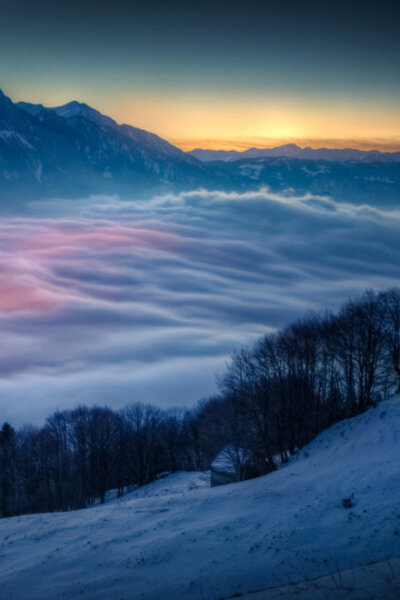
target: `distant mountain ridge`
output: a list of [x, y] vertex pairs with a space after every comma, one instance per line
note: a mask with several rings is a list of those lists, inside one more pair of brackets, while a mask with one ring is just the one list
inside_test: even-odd
[[308, 193], [328, 195], [338, 201], [394, 207], [400, 206], [400, 153], [366, 152], [354, 149], [341, 150], [301, 148], [294, 143], [270, 149], [253, 148], [243, 152], [231, 151], [195, 150], [190, 153], [184, 152], [153, 133], [118, 122], [83, 103], [73, 101], [61, 106], [52, 107], [24, 102], [15, 103], [0, 91], [0, 209], [10, 210], [33, 199], [86, 197], [95, 194], [115, 194], [125, 198], [148, 197], [158, 193], [202, 188], [206, 189], [241, 192], [267, 186], [272, 192], [302, 195]]
[[210, 167], [154, 134], [128, 125], [119, 125], [114, 120], [85, 104], [74, 101], [59, 107], [51, 107], [23, 102], [14, 103], [0, 90], [0, 196], [5, 197], [47, 196], [52, 195], [66, 196], [105, 192], [121, 194], [150, 189], [168, 189], [173, 186], [186, 188], [220, 184], [228, 178], [228, 174]]
[[275, 158], [279, 157], [294, 158], [312, 160], [336, 161], [340, 162], [344, 161], [385, 162], [400, 162], [400, 152], [382, 152], [378, 150], [365, 151], [353, 148], [337, 149], [332, 149], [323, 147], [316, 149], [309, 147], [303, 148], [293, 143], [270, 148], [251, 148], [244, 151], [226, 150], [209, 150], [198, 148], [189, 152], [189, 154], [204, 162], [220, 161], [229, 162], [246, 159], [263, 158]]

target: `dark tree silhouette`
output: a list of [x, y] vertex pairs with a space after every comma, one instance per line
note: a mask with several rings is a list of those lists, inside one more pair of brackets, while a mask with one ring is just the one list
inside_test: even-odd
[[163, 410], [147, 404], [135, 403], [118, 412], [106, 407], [78, 407], [73, 410], [53, 413], [41, 428], [25, 427], [15, 432], [10, 425], [4, 424], [0, 434], [0, 516], [5, 517], [23, 513], [83, 508], [96, 500], [105, 501], [108, 490], [115, 489], [120, 496], [127, 490], [149, 483], [165, 471], [208, 469], [215, 456], [223, 449], [229, 457], [237, 480], [272, 471], [327, 427], [341, 419], [361, 413], [389, 394], [400, 390], [400, 290], [396, 288], [381, 292], [366, 291], [360, 298], [346, 302], [336, 314], [310, 315], [275, 333], [268, 333], [255, 343], [233, 353], [224, 373], [218, 378], [220, 394], [202, 401], [192, 410]]

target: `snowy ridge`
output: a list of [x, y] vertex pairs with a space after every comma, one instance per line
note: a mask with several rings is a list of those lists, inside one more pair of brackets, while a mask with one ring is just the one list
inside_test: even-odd
[[[208, 473], [177, 473], [140, 489], [108, 504], [76, 512], [15, 517], [0, 522], [0, 583], [3, 599], [23, 600], [29, 588], [29, 600], [49, 600], [87, 598], [94, 600], [124, 599], [169, 600], [214, 600], [309, 579], [321, 578], [342, 570], [357, 569], [369, 563], [400, 557], [399, 455], [400, 439], [400, 398], [396, 397], [356, 418], [339, 423], [323, 433], [304, 449], [286, 466], [270, 475], [242, 483], [210, 489]], [[351, 508], [343, 507], [343, 499], [354, 498]]]
[[354, 148], [344, 148], [338, 149], [321, 147], [323, 148], [300, 147], [296, 144], [290, 143], [271, 148], [258, 148], [254, 147], [243, 151], [227, 150], [210, 150], [198, 148], [192, 150], [188, 153], [204, 162], [217, 161], [232, 162], [244, 159], [254, 159], [272, 157], [281, 157], [330, 161], [377, 161], [386, 160], [397, 162], [400, 160], [400, 152], [382, 152], [378, 150], [361, 150]]
[[9, 143], [13, 142], [22, 146], [24, 146], [30, 149], [33, 149], [33, 146], [22, 136], [16, 132], [15, 131], [11, 131], [3, 130], [5, 131], [0, 131], [0, 140], [3, 140]]
[[[333, 199], [350, 203], [397, 207], [400, 181], [400, 152], [361, 151], [354, 149], [301, 148], [294, 143], [270, 149], [252, 148], [243, 152], [204, 150], [198, 149], [188, 153], [152, 133], [118, 122], [86, 104], [76, 101], [54, 107], [24, 102], [13, 102], [0, 91], [0, 130], [13, 131], [21, 137], [19, 142], [0, 139], [0, 198], [3, 205], [29, 199], [64, 198], [79, 198], [102, 194], [131, 198], [133, 194], [143, 193], [147, 196], [166, 192], [199, 189], [231, 191], [256, 190], [266, 186], [274, 192], [285, 193], [291, 188], [296, 195], [311, 193], [318, 195], [330, 195]], [[22, 139], [31, 145], [21, 144]], [[42, 170], [38, 176], [38, 164]]]
[[116, 193], [130, 196], [134, 192], [167, 189], [175, 186], [195, 188], [205, 184], [216, 185], [232, 179], [228, 174], [217, 172], [154, 134], [126, 125], [119, 125], [116, 121], [85, 104], [75, 101], [55, 108], [23, 102], [14, 103], [0, 91], [0, 129], [3, 133], [0, 137], [0, 198], [2, 202], [11, 200], [37, 197], [41, 199], [57, 196], [68, 198], [88, 196], [94, 193]]

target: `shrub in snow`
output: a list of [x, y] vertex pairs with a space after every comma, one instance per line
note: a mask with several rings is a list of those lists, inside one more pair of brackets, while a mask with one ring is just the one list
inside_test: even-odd
[[353, 492], [349, 498], [344, 498], [342, 501], [342, 503], [343, 507], [347, 508], [351, 508], [354, 506], [355, 502], [355, 499], [354, 494]]

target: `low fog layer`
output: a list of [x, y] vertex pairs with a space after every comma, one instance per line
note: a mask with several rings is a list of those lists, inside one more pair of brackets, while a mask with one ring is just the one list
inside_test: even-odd
[[400, 212], [334, 203], [331, 199], [309, 195], [299, 198], [262, 191], [254, 193], [229, 194], [198, 191], [160, 197], [144, 202], [99, 197], [78, 201], [62, 201], [31, 205], [29, 215], [3, 217], [0, 222], [0, 421], [7, 419], [15, 423], [41, 420], [52, 410], [74, 407], [80, 402], [106, 404], [116, 408], [132, 401], [152, 402], [164, 407], [189, 405], [215, 391], [215, 373], [221, 370], [230, 352], [271, 328], [279, 327], [308, 311], [333, 308], [368, 287], [380, 288], [399, 284]]

